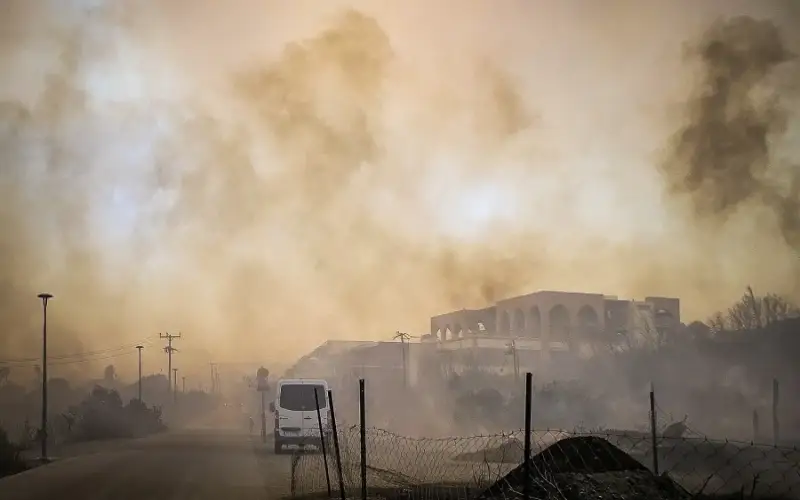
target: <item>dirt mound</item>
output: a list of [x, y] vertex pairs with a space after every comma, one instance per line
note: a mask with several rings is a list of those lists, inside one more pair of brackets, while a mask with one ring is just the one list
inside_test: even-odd
[[519, 463], [523, 460], [524, 444], [515, 437], [497, 446], [478, 451], [462, 453], [452, 458], [456, 461], [473, 462], [506, 463]]
[[555, 443], [531, 458], [531, 467], [533, 471], [546, 472], [551, 474], [564, 473], [595, 473], [634, 470], [648, 470], [641, 463], [603, 438], [592, 436], [566, 438]]
[[[591, 474], [571, 473], [557, 474], [550, 476], [540, 476], [532, 478], [530, 484], [530, 497], [541, 500], [603, 500], [609, 498], [623, 500], [691, 500], [692, 496], [666, 476], [657, 476], [646, 470], [644, 471], [620, 471]], [[482, 493], [477, 499], [485, 500], [521, 498], [525, 487], [520, 484], [504, 484], [502, 479], [495, 486], [503, 484], [503, 488], [489, 489]]]
[[[612, 498], [660, 500], [688, 499], [689, 495], [668, 478], [656, 476], [635, 459], [606, 440], [598, 437], [586, 436], [567, 438], [555, 443], [532, 457], [527, 481], [534, 498], [565, 498], [569, 499]], [[525, 466], [521, 464], [478, 496], [478, 500], [487, 500], [497, 498], [507, 498], [524, 490], [526, 481]]]
[[[549, 493], [549, 497], [564, 500], [585, 500], [607, 498], [612, 498], [628, 500], [689, 500], [692, 496], [667, 477], [654, 476], [650, 471], [644, 471], [622, 471], [593, 474], [562, 474], [554, 476], [553, 481], [549, 484], [545, 485], [544, 492]], [[538, 498], [548, 498], [548, 496], [541, 496]]]
[[[472, 452], [466, 452], [455, 456], [452, 460], [467, 462], [481, 462], [515, 464], [522, 462], [524, 454], [524, 443], [519, 439], [511, 436], [508, 440], [499, 445]], [[551, 445], [566, 438], [568, 434], [555, 431], [549, 431], [540, 433], [535, 431], [532, 434], [532, 438], [534, 449], [541, 449], [547, 445]]]

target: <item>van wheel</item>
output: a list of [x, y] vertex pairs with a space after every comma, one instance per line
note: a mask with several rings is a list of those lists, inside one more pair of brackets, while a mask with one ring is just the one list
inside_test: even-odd
[[282, 454], [283, 448], [283, 444], [278, 439], [274, 439], [274, 454], [278, 455]]

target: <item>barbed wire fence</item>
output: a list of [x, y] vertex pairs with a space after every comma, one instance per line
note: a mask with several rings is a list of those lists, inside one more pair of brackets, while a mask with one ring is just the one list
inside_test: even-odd
[[[677, 433], [674, 424], [664, 425], [655, 414], [651, 421], [651, 429], [639, 431], [601, 431], [529, 430], [531, 457], [525, 461], [525, 430], [481, 436], [442, 438], [411, 438], [378, 428], [365, 428], [366, 473], [362, 477], [361, 428], [358, 424], [337, 429], [339, 454], [328, 444], [327, 470], [322, 454], [297, 452], [292, 456], [291, 471], [292, 497], [327, 497], [329, 490], [334, 498], [358, 498], [362, 496], [362, 480], [371, 498], [436, 500], [453, 499], [545, 498], [564, 499], [596, 497], [622, 498], [635, 492], [649, 498], [695, 498], [734, 495], [738, 498], [800, 498], [800, 449], [708, 438], [693, 432], [682, 422], [684, 430]], [[345, 491], [340, 492], [337, 462], [341, 468], [341, 482]]]
[[[382, 491], [396, 489], [413, 493], [414, 498], [471, 498], [494, 485], [505, 482], [513, 486], [523, 486], [507, 476], [523, 463], [523, 431], [486, 436], [427, 439], [399, 436], [383, 429], [367, 429], [367, 484], [369, 489]], [[718, 495], [745, 491], [746, 496], [800, 498], [800, 449], [702, 438], [662, 438], [657, 445], [661, 471], [690, 494]], [[534, 476], [553, 479], [556, 474], [600, 474], [630, 472], [635, 477], [646, 471], [650, 474], [653, 452], [649, 435], [634, 432], [578, 433], [556, 430], [532, 431]], [[300, 496], [326, 492], [326, 478], [321, 454], [298, 454], [293, 455], [292, 468], [293, 495]], [[356, 426], [339, 431], [343, 480], [348, 497], [356, 495], [360, 488], [360, 431]], [[328, 462], [330, 478], [337, 478], [333, 456]]]

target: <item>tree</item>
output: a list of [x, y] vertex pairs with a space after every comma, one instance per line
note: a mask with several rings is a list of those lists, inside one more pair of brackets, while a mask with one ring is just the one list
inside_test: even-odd
[[67, 425], [75, 432], [75, 436], [79, 439], [101, 439], [125, 437], [144, 435], [162, 430], [161, 414], [159, 410], [149, 408], [143, 403], [137, 399], [133, 399], [128, 405], [123, 405], [120, 395], [116, 390], [95, 386], [90, 395], [77, 406], [70, 409], [68, 413], [63, 414]]
[[0, 477], [24, 471], [27, 467], [25, 462], [22, 458], [21, 453], [21, 447], [13, 444], [6, 431], [0, 427]]
[[685, 327], [685, 332], [689, 340], [695, 340], [704, 339], [708, 338], [711, 332], [711, 328], [703, 322], [698, 321], [694, 321]]
[[800, 308], [782, 296], [772, 293], [762, 296], [755, 295], [753, 288], [749, 285], [741, 298], [724, 312], [717, 312], [708, 321], [711, 330], [716, 333], [726, 331], [758, 330], [792, 317], [796, 317], [800, 312]]
[[123, 405], [122, 400], [119, 394], [116, 390], [104, 388], [100, 386], [95, 386], [88, 399], [83, 402], [90, 406], [100, 406], [110, 408], [122, 408]]
[[104, 379], [107, 383], [111, 383], [115, 381], [117, 377], [115, 366], [112, 364], [107, 366], [106, 366], [104, 370]]

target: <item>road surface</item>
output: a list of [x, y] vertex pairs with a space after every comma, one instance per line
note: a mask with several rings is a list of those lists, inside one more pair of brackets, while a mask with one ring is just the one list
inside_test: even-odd
[[4, 500], [49, 500], [53, 499], [116, 500], [225, 500], [276, 499], [289, 494], [290, 459], [287, 455], [277, 456], [272, 453], [272, 443], [262, 444], [258, 436], [249, 436], [240, 432], [213, 430], [193, 430], [166, 434], [144, 439], [113, 444], [106, 450], [59, 459], [48, 465], [0, 480], [0, 497]]

